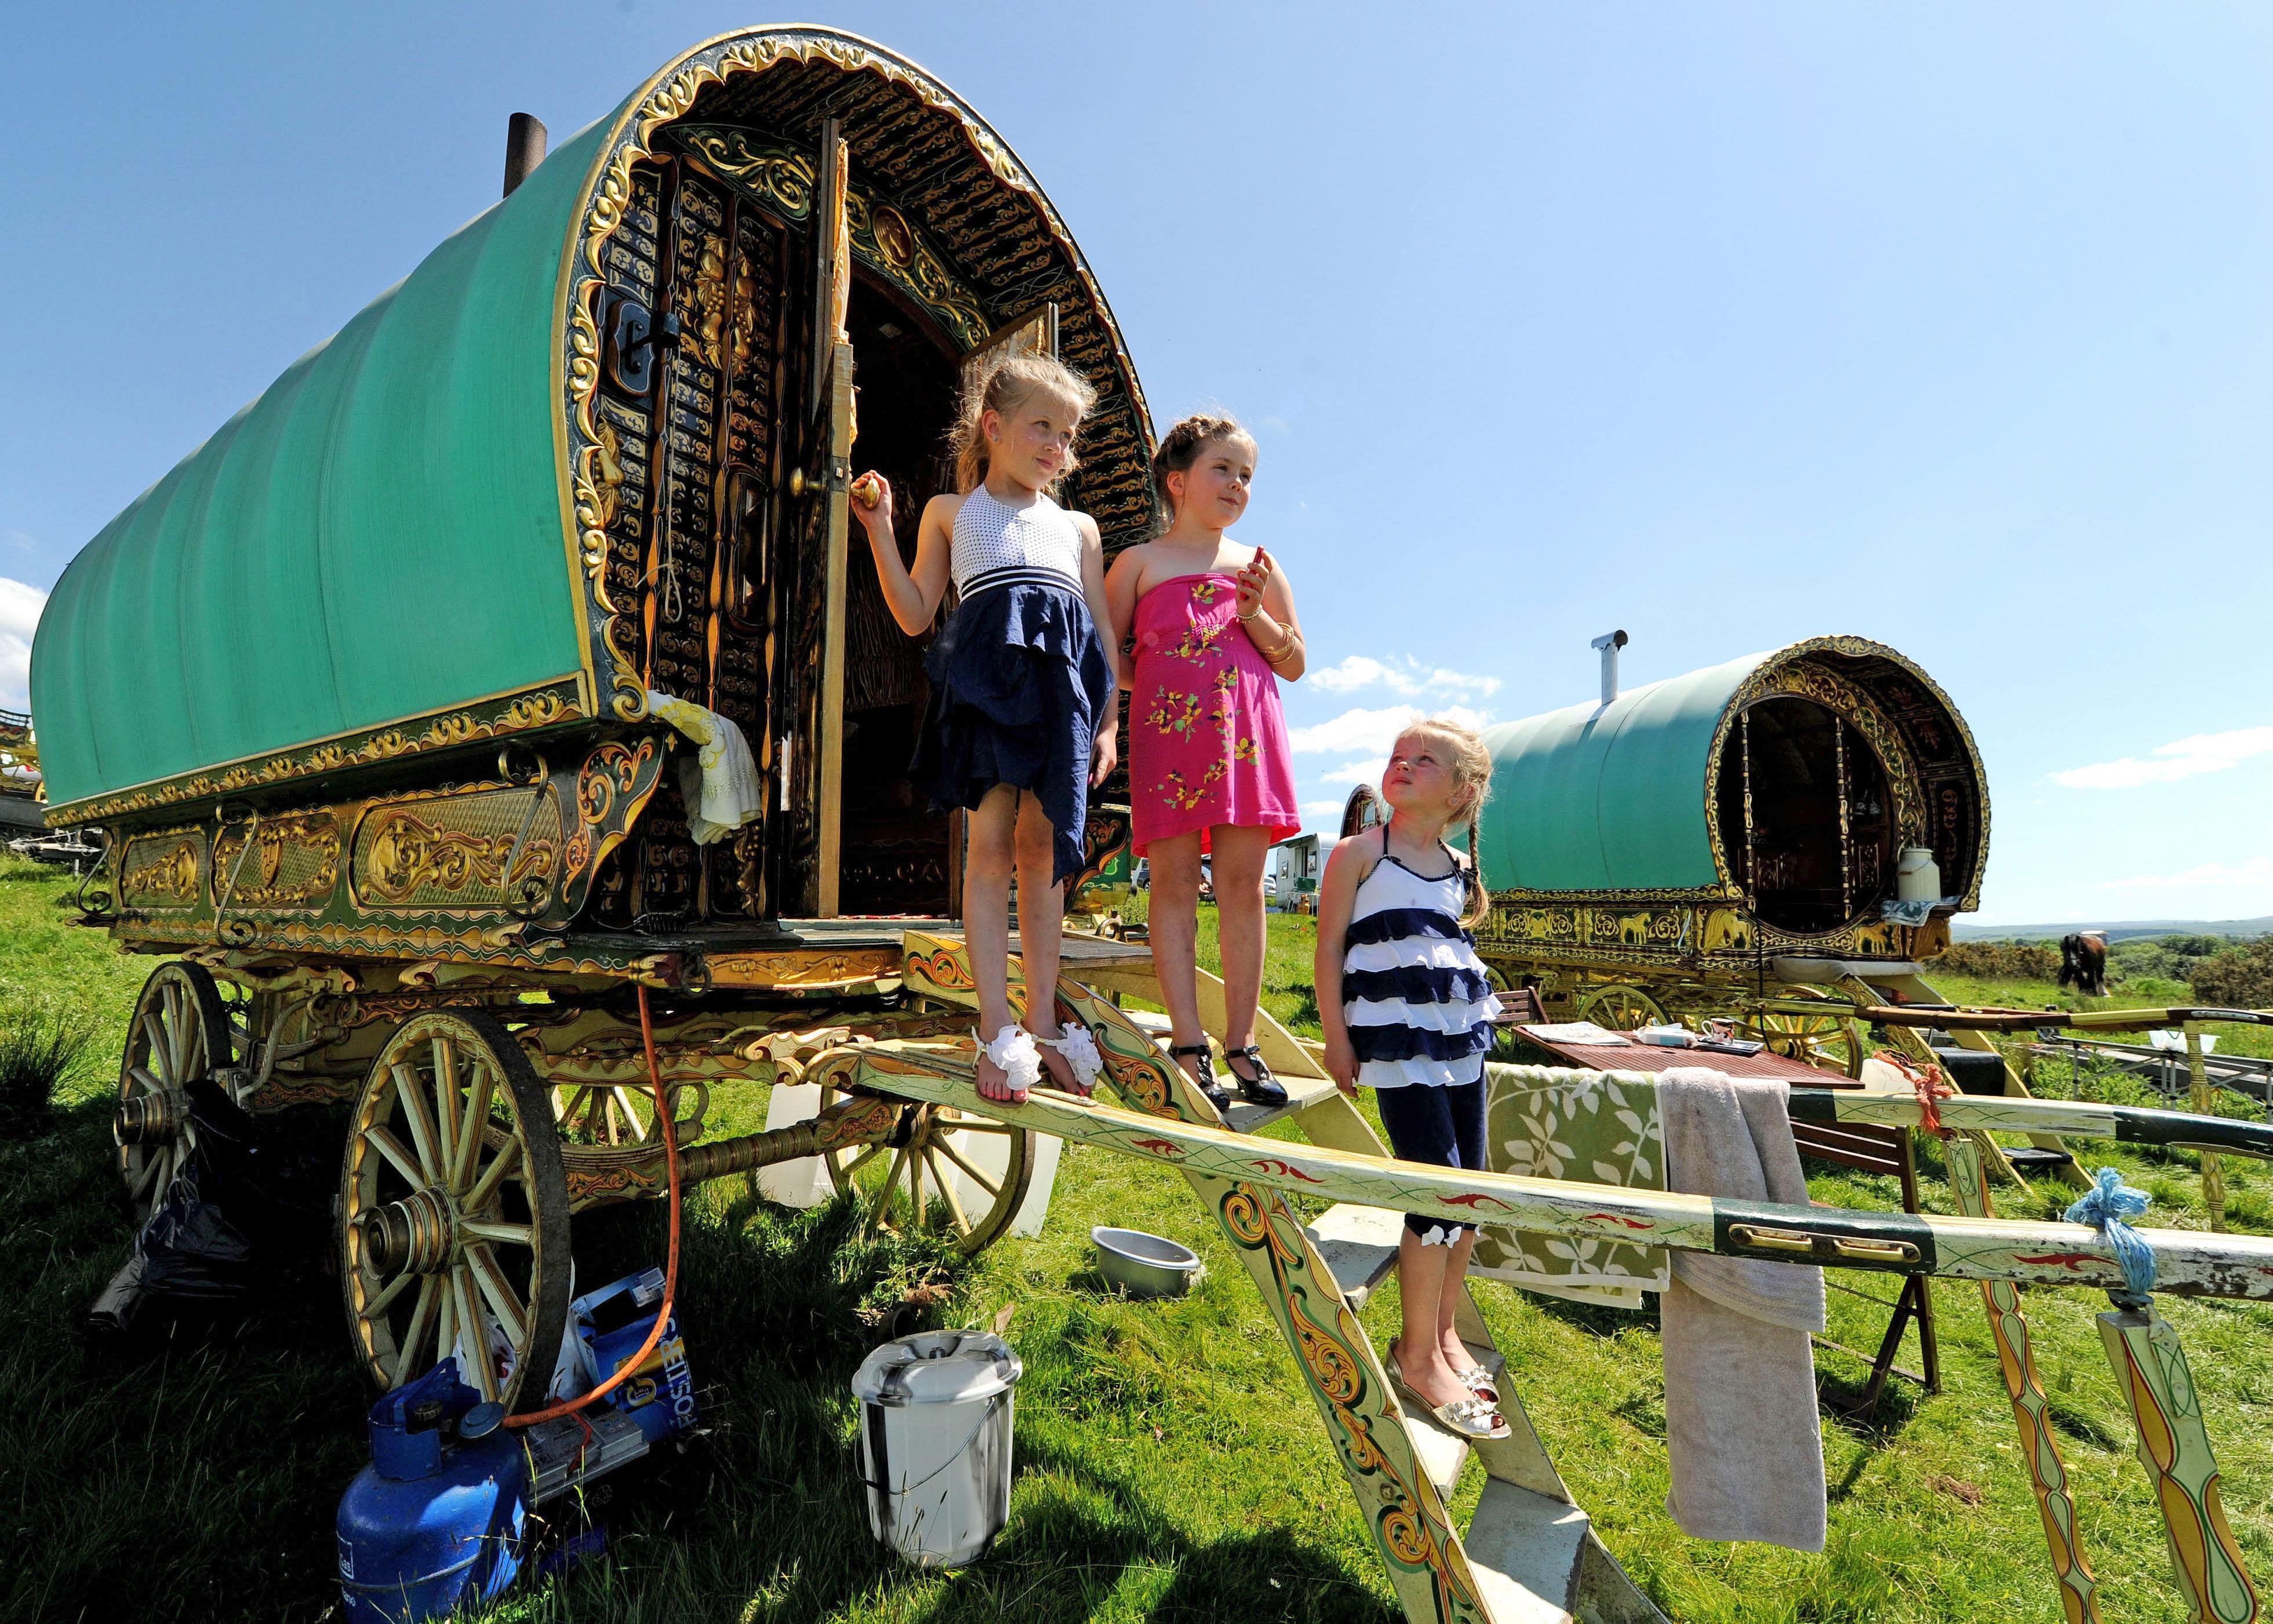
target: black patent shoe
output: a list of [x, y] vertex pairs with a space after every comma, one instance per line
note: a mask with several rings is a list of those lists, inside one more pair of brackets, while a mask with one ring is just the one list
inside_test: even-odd
[[[1274, 1110], [1287, 1104], [1289, 1097], [1284, 1087], [1276, 1079], [1256, 1044], [1251, 1044], [1234, 1050], [1227, 1050], [1226, 1059], [1240, 1092], [1249, 1103]], [[1253, 1069], [1253, 1077], [1242, 1076], [1232, 1061], [1243, 1059]]]
[[1193, 1057], [1197, 1061], [1197, 1084], [1201, 1093], [1219, 1115], [1227, 1113], [1233, 1104], [1232, 1094], [1216, 1076], [1210, 1047], [1204, 1042], [1197, 1044], [1171, 1047], [1168, 1052], [1172, 1058]]

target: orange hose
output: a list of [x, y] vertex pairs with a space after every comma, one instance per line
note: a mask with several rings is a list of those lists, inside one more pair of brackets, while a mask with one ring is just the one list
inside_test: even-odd
[[681, 1194], [675, 1126], [661, 1078], [654, 1042], [648, 992], [643, 984], [636, 986], [643, 1048], [662, 1131], [666, 1156], [669, 1218], [667, 1259], [663, 1298], [655, 1323], [641, 1348], [611, 1375], [581, 1396], [559, 1403], [539, 1411], [507, 1417], [503, 1425], [509, 1428], [527, 1427], [578, 1411], [617, 1388], [644, 1363], [661, 1340], [673, 1310], [679, 1258]]

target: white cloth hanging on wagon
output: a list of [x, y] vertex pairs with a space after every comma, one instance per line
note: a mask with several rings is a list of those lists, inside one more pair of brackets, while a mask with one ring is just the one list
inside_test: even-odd
[[690, 701], [650, 690], [647, 693], [648, 713], [664, 721], [698, 747], [680, 760], [680, 778], [690, 836], [698, 846], [715, 843], [758, 817], [763, 810], [763, 787], [752, 752], [738, 725], [729, 719]]

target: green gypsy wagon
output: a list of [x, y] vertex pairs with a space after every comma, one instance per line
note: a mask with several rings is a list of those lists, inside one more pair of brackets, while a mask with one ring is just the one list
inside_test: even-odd
[[[146, 1209], [184, 1164], [206, 1088], [254, 1111], [332, 1112], [344, 1141], [335, 1235], [351, 1345], [374, 1382], [398, 1385], [448, 1353], [521, 1423], [543, 1403], [566, 1313], [572, 1213], [814, 1156], [877, 1224], [935, 1224], [975, 1251], [1009, 1230], [1026, 1201], [1043, 1134], [1149, 1161], [1189, 1183], [1283, 1330], [1408, 1620], [1658, 1619], [1601, 1545], [1509, 1393], [1513, 1436], [1476, 1450], [1489, 1481], [1465, 1530], [1447, 1511], [1467, 1448], [1396, 1403], [1359, 1313], [1393, 1262], [1403, 1209], [1569, 1238], [1979, 1281], [2011, 1310], [1997, 1322], [2070, 1618], [2092, 1609], [2013, 1283], [2113, 1288], [2131, 1294], [2102, 1324], [2144, 1434], [2181, 1582], [2226, 1620], [2254, 1612], [2174, 1336], [2136, 1292], [2105, 1227], [1989, 1221], [1977, 1176], [1960, 1219], [1771, 1206], [1396, 1163], [1303, 1047], [1267, 1019], [1256, 1035], [1294, 1100], [1219, 1117], [1116, 1002], [1156, 990], [1141, 949], [1069, 934], [1057, 1007], [1096, 1035], [1119, 1106], [1040, 1091], [1022, 1107], [977, 1100], [958, 892], [959, 827], [917, 805], [904, 772], [924, 698], [921, 661], [846, 552], [848, 483], [873, 466], [917, 500], [946, 484], [938, 451], [962, 377], [1001, 348], [1052, 348], [1099, 388], [1073, 497], [1117, 547], [1148, 529], [1150, 428], [1136, 377], [1102, 295], [1049, 200], [983, 118], [914, 64], [834, 30], [788, 27], [734, 33], [686, 51], [542, 162], [509, 164], [508, 191], [131, 505], [73, 561], [41, 619], [32, 675], [53, 825], [108, 834], [94, 901], [123, 949], [157, 956], [121, 1056], [116, 1131], [124, 1190]], [[1692, 926], [1590, 923], [1691, 973], [1718, 972], [1761, 938], [1709, 935], [1731, 901], [1725, 817], [1699, 834], [1713, 858], [1614, 884], [1688, 909]], [[1947, 1126], [2025, 1128], [2273, 1152], [2259, 1125], [2001, 1098], [1944, 1103]], [[2147, 1231], [2167, 1291], [2273, 1298], [2273, 1242]], [[761, 1134], [706, 1137], [711, 1089], [784, 1081], [814, 1085], [817, 1114]], [[706, 792], [720, 716], [746, 738], [760, 792], [724, 830]], [[1842, 640], [1774, 670], [1848, 670], [1899, 721], [1899, 657]], [[1935, 1125], [1931, 1099], [1830, 1096], [1794, 1107], [1844, 1120]], [[1693, 777], [1726, 756], [1718, 725], [1688, 714], [1662, 735]], [[1603, 793], [1631, 799], [1652, 787], [1639, 731]], [[1093, 869], [1108, 875], [1126, 834], [1108, 815], [1088, 832]], [[1977, 877], [1986, 815], [1976, 818], [1948, 872]], [[1527, 937], [1539, 962], [1573, 929], [1553, 920]], [[1459, 1328], [1494, 1369], [1489, 1331], [1466, 1304]], [[1486, 858], [1504, 872], [1510, 835], [1496, 824]], [[1281, 1117], [1304, 1137], [1250, 1137]]]
[[[1724, 1012], [1772, 992], [1787, 1007], [1864, 976], [1882, 987], [1910, 976], [1948, 942], [1950, 917], [1977, 908], [1990, 843], [1985, 771], [1962, 716], [1931, 677], [1894, 649], [1857, 637], [1820, 637], [1489, 730], [1497, 786], [1482, 823], [1481, 858], [1495, 905], [1478, 947], [1511, 984], [1535, 986], [1549, 1015], [1623, 1029], [1675, 1015]], [[1779, 1051], [1849, 1070], [1862, 1058], [1850, 1024], [1786, 1008], [1746, 1016]], [[1930, 902], [1904, 903], [1895, 894], [1904, 853], [1929, 853], [1939, 879]]]
[[[568, 1213], [664, 1186], [634, 999], [645, 988], [680, 1136], [695, 1141], [714, 1083], [776, 1076], [823, 1039], [939, 1027], [900, 999], [904, 921], [949, 927], [958, 912], [959, 822], [917, 804], [906, 771], [925, 695], [921, 648], [891, 625], [869, 570], [847, 567], [847, 482], [874, 467], [921, 503], [950, 479], [942, 448], [964, 371], [1006, 348], [1051, 348], [1099, 387], [1072, 498], [1120, 545], [1151, 526], [1150, 422], [1112, 313], [1064, 223], [1023, 165], [975, 111], [916, 65], [846, 34], [796, 27], [731, 34], [685, 54], [544, 161], [115, 519], [64, 573], [41, 622], [32, 670], [53, 825], [107, 831], [106, 904], [122, 947], [158, 955], [119, 1072], [119, 1171], [138, 1204], [154, 1201], [187, 1149], [186, 1082], [210, 1075], [255, 1111], [322, 1104], [350, 1108], [342, 1228], [349, 1321], [375, 1378], [396, 1381], [491, 1322], [513, 1351], [491, 1379], [508, 1400], [552, 1363], [566, 1298]], [[944, 1189], [966, 1245], [985, 1245], [1012, 1220], [1030, 1177], [1023, 1131], [870, 1104], [811, 1132], [907, 1149], [910, 1197]], [[740, 729], [762, 793], [726, 838], [701, 841], [699, 743], [664, 722], [651, 694], [690, 701]], [[791, 1147], [694, 1143], [689, 1175], [716, 1177]], [[1100, 871], [1126, 837], [1105, 814], [1090, 834]], [[1091, 939], [1070, 952], [1141, 961], [1141, 954]]]

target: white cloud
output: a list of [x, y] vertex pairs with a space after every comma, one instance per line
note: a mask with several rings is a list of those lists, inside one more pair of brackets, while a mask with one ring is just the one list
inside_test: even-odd
[[2067, 787], [2082, 789], [2124, 789], [2150, 783], [2175, 782], [2203, 774], [2229, 769], [2244, 760], [2273, 752], [2273, 726], [2262, 726], [2213, 734], [2197, 735], [2155, 748], [2151, 760], [2128, 757], [2052, 774], [2054, 781]]
[[[1290, 730], [1290, 748], [1296, 753], [1365, 754], [1384, 759], [1407, 725], [1429, 713], [1412, 706], [1394, 706], [1379, 708], [1352, 708], [1324, 722]], [[1456, 705], [1433, 713], [1470, 726], [1481, 726], [1489, 721], [1488, 714]]]
[[32, 639], [49, 595], [43, 590], [13, 580], [0, 576], [0, 706], [19, 709], [28, 708], [28, 673]]
[[1328, 784], [1377, 784], [1386, 764], [1385, 755], [1379, 757], [1363, 758], [1324, 770], [1318, 775], [1317, 782]]
[[1301, 803], [1301, 811], [1309, 816], [1338, 818], [1345, 809], [1345, 802], [1329, 799], [1328, 800], [1307, 801]]
[[1334, 665], [1307, 673], [1307, 680], [1316, 687], [1331, 692], [1345, 692], [1377, 685], [1408, 698], [1429, 692], [1489, 697], [1502, 685], [1500, 678], [1457, 672], [1443, 668], [1424, 668], [1409, 655], [1396, 662], [1386, 662], [1362, 655], [1350, 655]]
[[2203, 863], [2175, 875], [2136, 877], [2104, 882], [2102, 888], [2119, 890], [2142, 890], [2161, 888], [2194, 888], [2217, 887], [2262, 887], [2273, 883], [2273, 857], [2260, 855], [2237, 865], [2217, 863]]

